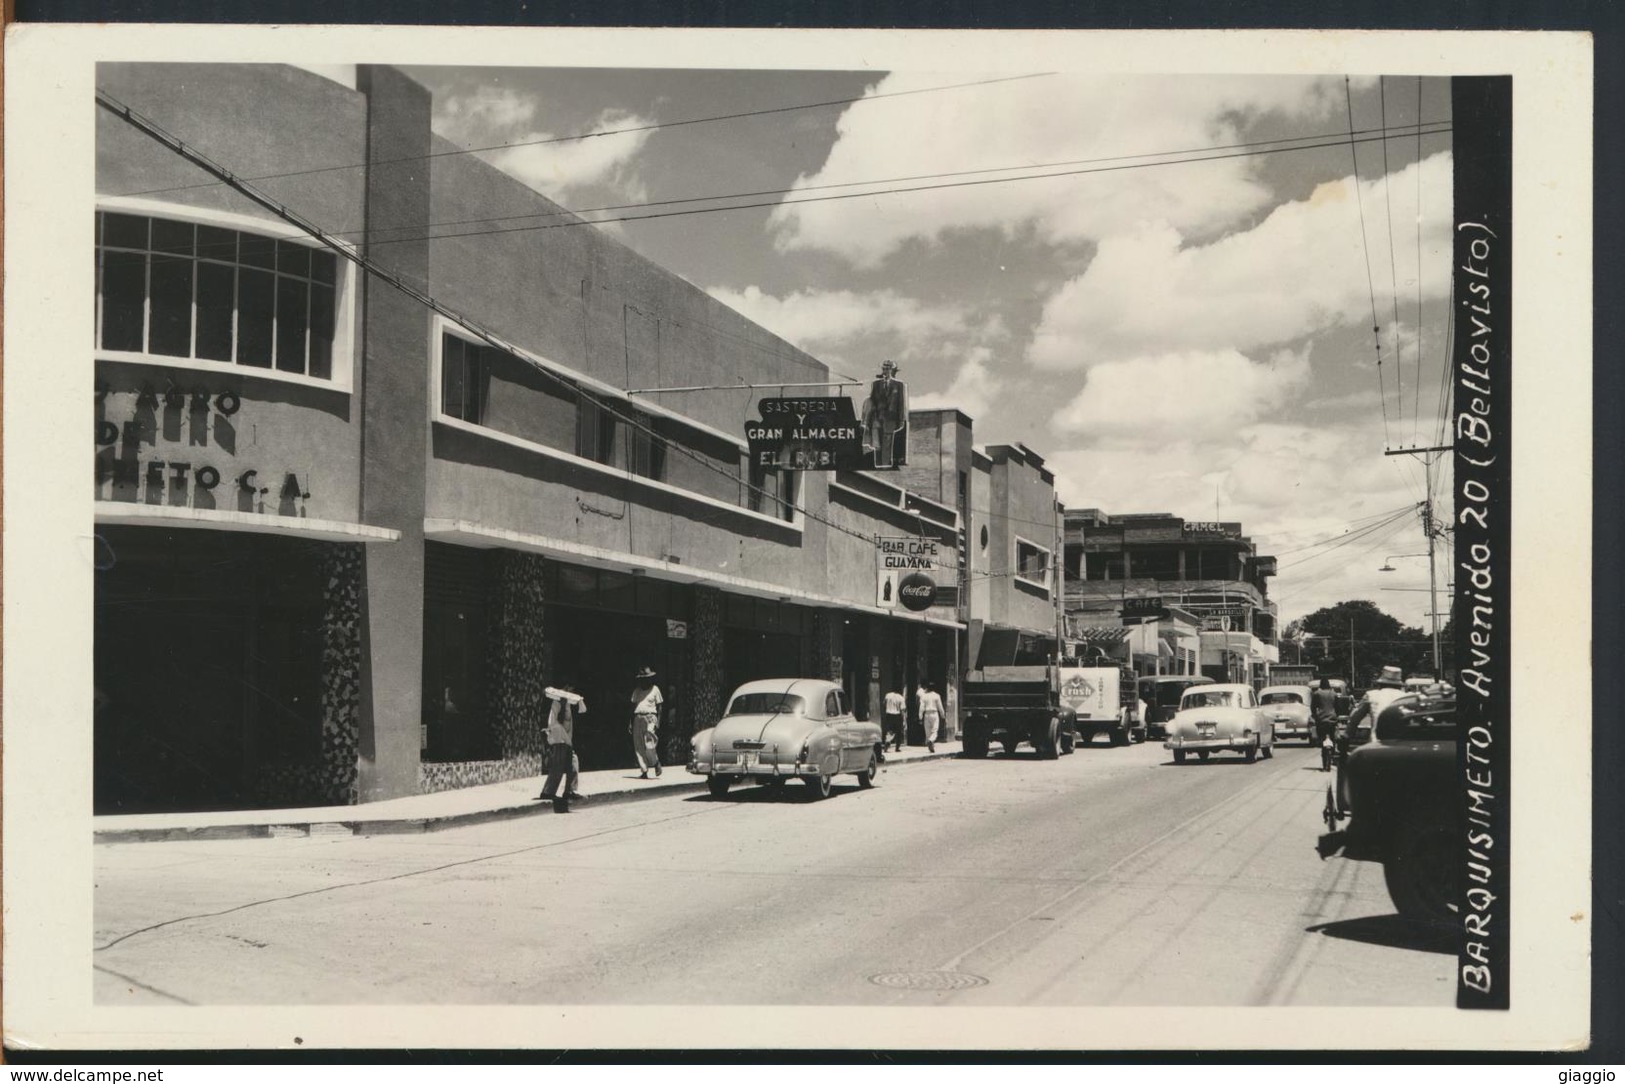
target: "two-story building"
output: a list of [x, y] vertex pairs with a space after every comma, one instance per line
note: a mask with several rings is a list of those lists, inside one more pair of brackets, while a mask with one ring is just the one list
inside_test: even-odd
[[[662, 754], [672, 764], [738, 681], [796, 673], [843, 679], [860, 715], [875, 712], [877, 689], [935, 673], [947, 685], [964, 621], [959, 594], [945, 590], [914, 609], [887, 595], [886, 553], [901, 552], [951, 587], [960, 567], [958, 476], [912, 493], [895, 474], [784, 471], [750, 462], [742, 429], [780, 385], [831, 381], [827, 367], [518, 181], [432, 133], [429, 92], [393, 67], [360, 66], [351, 85], [285, 65], [107, 64], [97, 70], [107, 105], [97, 119], [95, 378], [95, 803], [99, 812], [362, 802], [537, 773], [548, 684], [574, 683], [588, 699], [576, 739], [584, 768], [632, 763], [626, 725], [633, 672], [655, 667], [669, 707]], [[265, 196], [258, 202], [142, 128], [168, 133]], [[720, 390], [663, 395], [658, 389], [699, 385]]]

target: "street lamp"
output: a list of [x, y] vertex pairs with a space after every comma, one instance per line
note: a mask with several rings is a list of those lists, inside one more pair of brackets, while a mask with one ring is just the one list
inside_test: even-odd
[[1411, 554], [1389, 555], [1385, 559], [1384, 565], [1376, 570], [1380, 572], [1386, 572], [1397, 571], [1389, 562], [1395, 558], [1426, 557], [1431, 555], [1425, 553]]

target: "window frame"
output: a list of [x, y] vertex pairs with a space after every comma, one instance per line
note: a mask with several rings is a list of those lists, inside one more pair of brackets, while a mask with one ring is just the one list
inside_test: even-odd
[[[103, 312], [101, 259], [95, 258], [92, 346], [95, 359], [173, 368], [274, 381], [349, 393], [353, 391], [358, 338], [356, 326], [358, 277], [350, 260], [335, 252], [333, 335], [328, 378], [276, 368], [275, 351], [267, 365], [150, 353], [146, 350], [103, 349], [99, 343]], [[274, 241], [289, 241], [314, 250], [332, 251], [295, 227], [249, 215], [133, 197], [97, 196], [93, 212], [129, 215], [235, 231]], [[192, 310], [192, 351], [197, 351], [197, 276], [194, 271]], [[143, 329], [145, 334], [151, 307], [150, 267], [143, 295]], [[232, 319], [234, 344], [239, 315], [237, 298], [234, 292]], [[101, 251], [101, 237], [93, 233], [93, 255]], [[340, 248], [354, 254], [355, 246], [337, 241]], [[309, 346], [307, 341], [305, 364], [309, 365]], [[310, 309], [307, 299], [307, 335]], [[276, 271], [272, 270], [274, 288]]]
[[[1012, 540], [1011, 570], [1013, 578], [1025, 585], [1043, 590], [1047, 595], [1050, 591], [1053, 573], [1053, 551], [1019, 535], [1015, 535]], [[1044, 565], [1042, 574], [1037, 578], [1023, 571], [1021, 556], [1023, 545], [1043, 555]]]

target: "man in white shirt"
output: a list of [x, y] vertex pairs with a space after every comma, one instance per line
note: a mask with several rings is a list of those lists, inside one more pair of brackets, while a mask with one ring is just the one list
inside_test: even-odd
[[899, 691], [890, 691], [884, 694], [883, 709], [883, 745], [891, 744], [896, 751], [901, 752], [906, 734], [905, 714], [906, 704], [903, 694]]
[[917, 693], [917, 705], [928, 751], [935, 753], [934, 745], [941, 726], [944, 709], [942, 699], [930, 684], [922, 683]]

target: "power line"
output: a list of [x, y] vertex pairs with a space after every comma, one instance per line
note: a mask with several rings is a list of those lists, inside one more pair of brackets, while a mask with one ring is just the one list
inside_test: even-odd
[[[1004, 177], [882, 189], [793, 200], [787, 199], [668, 211], [653, 214], [587, 219], [485, 230], [438, 234], [425, 238], [402, 238], [371, 241], [371, 245], [387, 245], [405, 241], [440, 240], [464, 237], [494, 235], [665, 218], [889, 195], [1067, 177], [1173, 165], [1191, 164], [1363, 143], [1389, 138], [1385, 135], [1355, 139], [1340, 137], [1332, 141], [1166, 160]], [[1436, 132], [1447, 132], [1451, 128], [1439, 128]]]
[[[392, 230], [430, 229], [434, 227], [561, 217], [694, 203], [846, 188], [1038, 169], [1044, 169], [1190, 154], [1317, 140], [1334, 140], [1333, 146], [1343, 143], [1343, 133], [1325, 133], [1195, 147], [1168, 151], [1147, 152], [1051, 162], [910, 175], [774, 189], [676, 198], [594, 207], [429, 222], [422, 225], [387, 227]], [[1384, 139], [1397, 138], [1410, 134], [1409, 129], [1429, 127], [1445, 123], [1419, 121], [1415, 124], [1358, 130], [1362, 137], [1381, 132]], [[356, 237], [367, 235], [367, 230], [341, 230], [338, 235]]]
[[1385, 519], [1397, 513], [1402, 513], [1411, 509], [1413, 505], [1408, 504], [1396, 508], [1377, 513], [1351, 521], [1346, 525], [1343, 532], [1312, 543], [1286, 550], [1277, 550], [1274, 555], [1279, 557], [1328, 544], [1348, 536], [1348, 528], [1358, 525], [1366, 525], [1377, 519]]
[[[1416, 178], [1415, 221], [1416, 249], [1416, 305], [1417, 321], [1415, 399], [1413, 406], [1413, 444], [1415, 439], [1419, 422], [1419, 405], [1421, 385], [1423, 342], [1422, 286], [1423, 266], [1422, 225], [1423, 210], [1422, 195], [1422, 147], [1420, 127], [1416, 134], [1415, 168]], [[1416, 76], [1416, 117], [1419, 122], [1422, 115], [1422, 77]]]
[[1410, 512], [1414, 510], [1412, 506], [1407, 507], [1388, 518], [1351, 532], [1330, 543], [1327, 548], [1279, 567], [1278, 571], [1282, 572], [1325, 556], [1334, 551], [1352, 543], [1371, 536], [1375, 532], [1407, 517]]
[[[883, 93], [680, 120], [470, 148], [464, 148], [369, 162], [354, 163], [259, 175], [240, 179], [248, 181], [264, 181], [384, 165], [406, 163], [431, 159], [570, 142], [774, 114], [860, 103], [887, 98], [922, 94], [1051, 76], [1053, 71], [1002, 77], [955, 84]], [[204, 183], [126, 193], [129, 197], [217, 186], [225, 182]]]
[[[1398, 305], [1398, 290], [1392, 218], [1392, 207], [1387, 146], [1387, 140], [1382, 140], [1384, 202], [1387, 219], [1386, 239], [1390, 257], [1391, 286], [1393, 307], [1393, 333], [1395, 358], [1398, 419], [1402, 425], [1403, 418], [1402, 347], [1400, 341], [1400, 325]], [[1379, 74], [1379, 96], [1382, 124], [1387, 125], [1385, 97], [1385, 77]]]
[[202, 170], [219, 177], [222, 182], [320, 242], [331, 251], [460, 327], [493, 348], [521, 360], [540, 373], [634, 430], [773, 503], [798, 512], [834, 531], [873, 544], [875, 538], [853, 530], [748, 481], [679, 444], [665, 440], [656, 430], [612, 405], [610, 399], [592, 392], [531, 359], [525, 352], [375, 263], [372, 259], [355, 252], [291, 210], [255, 190], [250, 184], [188, 147], [147, 118], [140, 115], [104, 91], [97, 90], [97, 104]]
[[1354, 130], [1352, 111], [1352, 99], [1349, 77], [1345, 76], [1345, 96], [1350, 136], [1349, 143], [1353, 165], [1353, 184], [1359, 209], [1361, 237], [1368, 282], [1368, 292], [1373, 323], [1372, 327], [1376, 352], [1376, 359], [1384, 432], [1384, 448], [1391, 443], [1389, 435], [1385, 386], [1383, 381], [1380, 330], [1376, 313], [1374, 291], [1363, 211], [1363, 197], [1360, 191], [1360, 180], [1357, 153], [1353, 136]]

